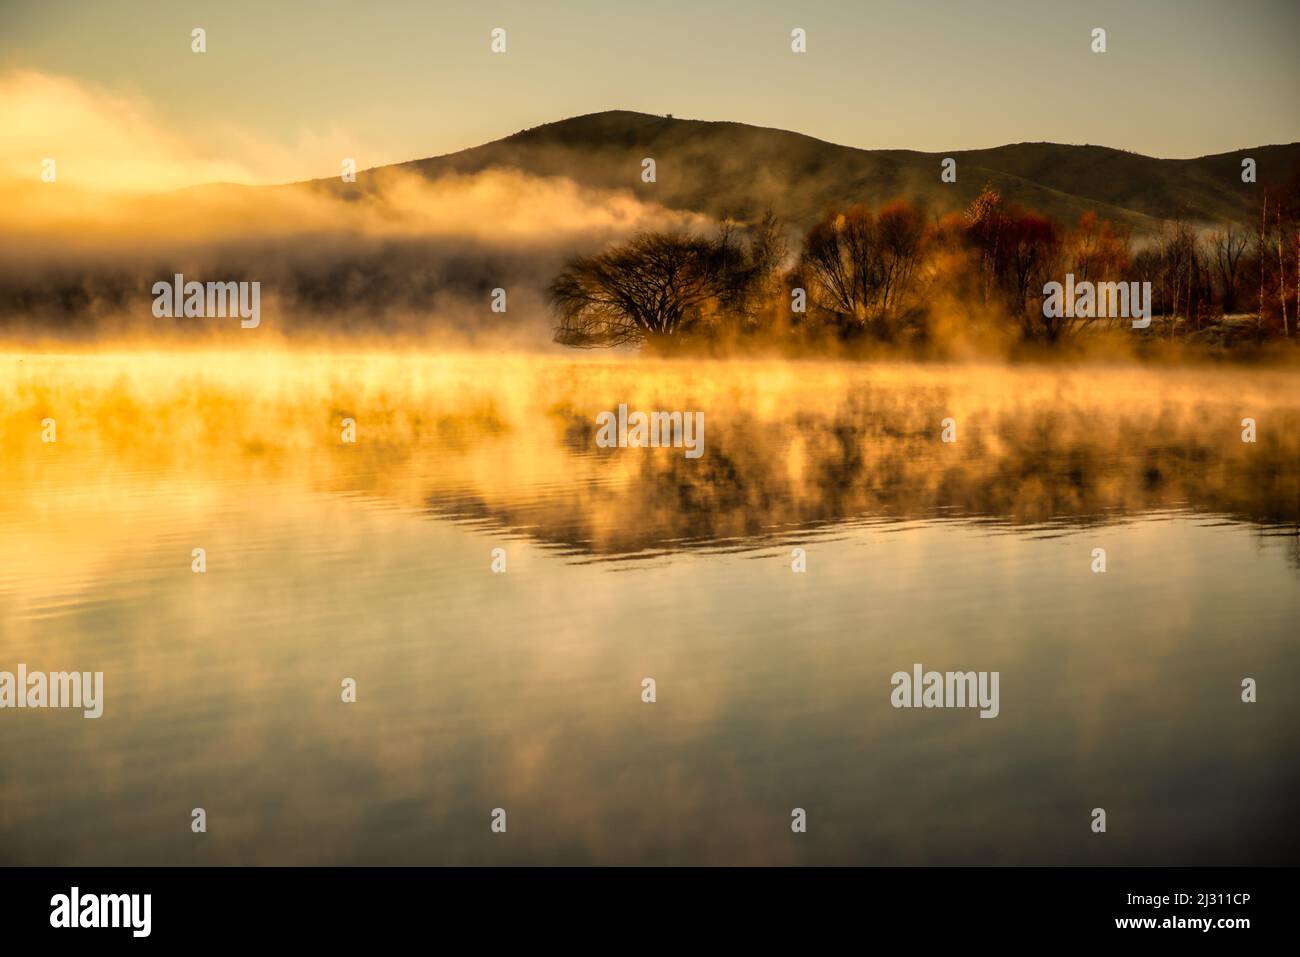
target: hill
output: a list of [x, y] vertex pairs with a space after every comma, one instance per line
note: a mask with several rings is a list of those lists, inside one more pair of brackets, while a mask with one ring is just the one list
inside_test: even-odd
[[[1180, 213], [1196, 221], [1248, 220], [1258, 187], [1240, 182], [1241, 158], [1251, 155], [1258, 163], [1260, 180], [1285, 179], [1300, 161], [1300, 143], [1257, 147], [1189, 160], [1159, 159], [1099, 146], [1024, 142], [990, 149], [933, 153], [904, 150], [866, 150], [829, 143], [801, 134], [737, 123], [688, 120], [624, 111], [606, 111], [545, 124], [478, 147], [393, 166], [434, 178], [450, 173], [470, 174], [491, 168], [512, 168], [543, 176], [562, 176], [588, 187], [626, 189], [670, 208], [750, 219], [769, 207], [791, 226], [806, 227], [828, 207], [859, 201], [874, 206], [903, 195], [941, 213], [964, 208], [990, 182], [1008, 197], [1067, 222], [1090, 210], [1146, 233]], [[388, 166], [360, 173], [356, 185], [330, 180], [315, 181], [315, 187], [361, 194]], [[945, 155], [957, 159], [957, 182], [941, 183], [940, 164]], [[641, 182], [642, 158], [656, 159], [657, 182]]]

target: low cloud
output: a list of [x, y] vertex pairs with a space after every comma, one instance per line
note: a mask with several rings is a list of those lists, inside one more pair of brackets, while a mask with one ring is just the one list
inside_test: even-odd
[[[593, 251], [644, 230], [707, 228], [706, 219], [641, 201], [629, 191], [590, 189], [562, 177], [538, 177], [507, 168], [429, 179], [407, 169], [362, 170], [355, 185], [334, 179], [280, 186], [236, 185], [230, 181], [256, 182], [266, 171], [205, 153], [161, 124], [144, 102], [37, 72], [0, 76], [0, 125], [7, 130], [0, 160], [0, 319], [15, 332], [26, 324], [91, 329], [109, 315], [132, 326], [149, 323], [148, 294], [153, 283], [180, 271], [197, 280], [260, 280], [282, 332], [321, 324], [321, 315], [336, 317], [324, 325], [339, 328], [338, 313], [379, 321], [400, 312], [404, 328], [464, 324], [453, 316], [478, 315], [491, 288], [507, 288], [535, 337], [550, 326], [542, 295], [547, 284], [569, 255]], [[271, 156], [242, 133], [221, 140], [240, 143], [242, 156]], [[59, 163], [56, 182], [42, 182], [39, 171], [45, 155]]]

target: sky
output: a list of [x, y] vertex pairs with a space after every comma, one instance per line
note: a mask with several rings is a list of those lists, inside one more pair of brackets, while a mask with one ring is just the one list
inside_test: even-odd
[[[30, 167], [55, 151], [122, 181], [173, 185], [216, 180], [275, 182], [338, 174], [340, 157], [353, 157], [360, 168], [452, 152], [564, 117], [616, 108], [777, 127], [856, 147], [947, 151], [1030, 141], [1100, 144], [1161, 157], [1190, 157], [1300, 139], [1300, 87], [1294, 65], [1300, 13], [1298, 0], [1091, 0], [805, 0], [785, 3], [733, 0], [438, 2], [434, 0], [220, 0], [0, 0], [0, 126], [12, 142], [0, 151], [0, 165]], [[792, 53], [790, 33], [796, 27], [807, 31], [807, 53]], [[191, 29], [206, 30], [207, 53], [191, 52]], [[506, 53], [491, 52], [491, 30], [506, 30]], [[1094, 27], [1106, 29], [1107, 52], [1091, 52]]]

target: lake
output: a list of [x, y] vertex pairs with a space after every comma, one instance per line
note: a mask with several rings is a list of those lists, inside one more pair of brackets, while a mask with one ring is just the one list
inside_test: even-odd
[[[0, 670], [103, 671], [103, 716], [53, 709], [0, 709], [0, 864], [1296, 864], [1295, 796], [1300, 785], [1300, 372], [1277, 369], [1006, 366], [651, 359], [620, 355], [479, 355], [384, 351], [120, 351], [0, 356]], [[999, 673], [1000, 707], [991, 721], [972, 708], [894, 708], [891, 675], [924, 669]], [[596, 416], [620, 408], [700, 413], [703, 449], [599, 447]], [[1257, 683], [1257, 702], [1242, 702], [1245, 678]], [[205, 810], [206, 833], [192, 831], [193, 809]]]

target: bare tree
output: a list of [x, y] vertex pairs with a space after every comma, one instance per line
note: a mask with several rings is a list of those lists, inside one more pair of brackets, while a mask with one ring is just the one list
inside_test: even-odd
[[799, 270], [808, 281], [811, 300], [843, 329], [872, 329], [881, 333], [899, 314], [923, 259], [927, 232], [925, 218], [908, 203], [900, 201], [886, 206], [877, 217], [866, 206], [856, 205], [842, 212], [829, 211], [806, 235]]
[[1230, 224], [1212, 234], [1210, 238], [1211, 257], [1218, 277], [1221, 289], [1221, 301], [1225, 312], [1232, 312], [1236, 309], [1242, 259], [1248, 244], [1247, 233]]
[[778, 276], [788, 254], [780, 221], [769, 209], [760, 220], [746, 229], [744, 237], [738, 235], [740, 231], [728, 220], [719, 236], [722, 289], [719, 298], [720, 309], [744, 328], [752, 328], [757, 325], [764, 306], [775, 297]]
[[770, 214], [750, 230], [747, 243], [733, 221], [722, 222], [715, 240], [679, 233], [641, 234], [626, 244], [596, 255], [574, 258], [550, 285], [550, 302], [559, 319], [554, 339], [561, 343], [586, 347], [613, 345], [681, 335], [720, 316], [744, 324], [753, 314], [785, 255], [779, 223]]
[[1186, 317], [1189, 321], [1197, 315], [1199, 303], [1203, 297], [1205, 266], [1202, 256], [1200, 240], [1194, 227], [1183, 215], [1178, 215], [1166, 228], [1160, 238], [1161, 284], [1169, 293], [1168, 303], [1170, 308], [1168, 329], [1170, 339], [1175, 335], [1178, 316]]
[[1265, 295], [1265, 265], [1267, 258], [1265, 254], [1267, 221], [1268, 195], [1267, 188], [1262, 193], [1261, 222], [1258, 238], [1259, 286], [1259, 309], [1256, 322], [1256, 337], [1257, 343], [1262, 342], [1263, 334]]
[[1277, 254], [1279, 267], [1278, 280], [1278, 295], [1281, 311], [1284, 334], [1290, 337], [1290, 326], [1288, 318], [1288, 308], [1286, 296], [1286, 282], [1284, 252], [1285, 231], [1282, 212], [1283, 202], [1278, 202], [1276, 210], [1277, 238]]
[[877, 220], [878, 244], [879, 251], [880, 307], [882, 314], [888, 317], [898, 312], [912, 284], [925, 252], [927, 233], [925, 219], [912, 205], [899, 201], [882, 208]]
[[842, 213], [828, 212], [809, 232], [805, 238], [801, 261], [801, 271], [808, 278], [810, 296], [819, 308], [832, 315], [840, 326], [865, 326], [879, 303], [881, 282], [875, 220], [870, 210], [859, 204]]

